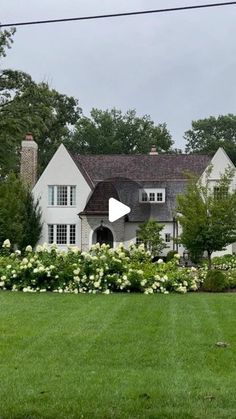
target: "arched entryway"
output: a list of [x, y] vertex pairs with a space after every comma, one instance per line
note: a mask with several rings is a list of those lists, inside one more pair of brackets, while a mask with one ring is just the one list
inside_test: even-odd
[[104, 244], [102, 243], [109, 244], [111, 248], [112, 246], [113, 248], [114, 240], [113, 235], [110, 229], [106, 227], [102, 226], [100, 226], [94, 231], [92, 240], [93, 244], [97, 243]]

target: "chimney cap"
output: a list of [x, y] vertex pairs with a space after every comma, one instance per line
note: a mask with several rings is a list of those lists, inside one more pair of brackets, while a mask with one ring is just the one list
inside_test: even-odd
[[28, 141], [33, 141], [33, 136], [31, 132], [27, 132], [25, 136], [25, 140]]
[[158, 153], [155, 145], [152, 145], [151, 150], [149, 153], [149, 155], [158, 155]]

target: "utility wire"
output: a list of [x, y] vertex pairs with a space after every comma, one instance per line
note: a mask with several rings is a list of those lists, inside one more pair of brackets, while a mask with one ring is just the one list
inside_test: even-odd
[[176, 12], [177, 11], [182, 11], [207, 8], [220, 7], [234, 5], [236, 5], [236, 1], [232, 1], [228, 2], [214, 3], [207, 4], [187, 6], [170, 8], [151, 10], [136, 11], [120, 13], [109, 14], [97, 15], [85, 16], [69, 18], [56, 19], [42, 20], [34, 21], [18, 22], [6, 23], [0, 24], [0, 28], [7, 27], [11, 27], [31, 25], [47, 24], [52, 23], [57, 23], [75, 21], [90, 20], [110, 18], [115, 18], [120, 17], [142, 15], [147, 14]]

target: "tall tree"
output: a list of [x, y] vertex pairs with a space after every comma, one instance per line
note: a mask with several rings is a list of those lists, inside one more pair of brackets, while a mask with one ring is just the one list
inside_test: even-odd
[[42, 227], [41, 222], [41, 211], [38, 203], [34, 203], [33, 196], [24, 186], [19, 178], [15, 174], [11, 173], [5, 179], [0, 182], [0, 247], [5, 239], [9, 239], [12, 244], [20, 248], [23, 248], [28, 245], [35, 246], [40, 237]]
[[214, 251], [221, 251], [228, 245], [236, 241], [236, 190], [231, 189], [232, 182], [234, 175], [234, 171], [228, 170], [221, 176], [220, 180], [213, 185], [209, 178], [211, 169], [209, 169], [204, 182], [190, 177], [186, 191], [177, 197], [177, 209], [180, 214], [178, 218], [182, 228], [182, 233], [180, 237], [181, 243], [189, 250], [191, 258], [194, 262], [198, 262], [202, 259], [204, 251], [207, 253], [208, 261], [208, 267], [211, 268], [211, 256]]
[[205, 153], [214, 154], [219, 147], [223, 147], [234, 163], [236, 165], [236, 115], [230, 114], [226, 115], [221, 115], [217, 117], [210, 116], [209, 118], [192, 121], [192, 129], [186, 131], [184, 137], [187, 142], [186, 145], [186, 152], [195, 153]]
[[160, 255], [162, 251], [166, 246], [164, 240], [161, 235], [161, 231], [162, 231], [164, 227], [165, 226], [160, 224], [155, 220], [149, 220], [139, 225], [139, 228], [137, 234], [138, 239], [145, 245], [145, 248], [151, 252], [152, 256], [156, 256]]
[[[70, 135], [70, 126], [75, 124], [80, 115], [81, 110], [78, 105], [78, 101], [72, 97], [61, 94], [54, 89], [51, 89], [47, 83], [36, 83], [32, 80], [31, 76], [24, 72], [0, 68], [0, 174], [4, 175], [11, 170], [17, 171], [19, 167], [19, 153], [21, 141], [27, 131], [32, 131], [35, 139], [39, 146], [39, 173], [43, 170], [60, 143], [65, 141]], [[10, 47], [14, 30], [9, 31], [0, 32], [0, 64], [3, 58], [6, 54], [6, 49]]]
[[119, 110], [115, 109], [103, 111], [98, 109], [92, 109], [90, 118], [84, 116], [79, 119], [75, 126], [74, 134], [68, 146], [73, 152], [93, 154], [119, 154], [148, 153], [154, 144], [158, 151], [169, 151], [173, 143], [170, 134], [167, 129], [166, 124], [161, 124], [155, 125], [149, 116], [138, 117], [135, 110], [129, 110], [124, 114]]

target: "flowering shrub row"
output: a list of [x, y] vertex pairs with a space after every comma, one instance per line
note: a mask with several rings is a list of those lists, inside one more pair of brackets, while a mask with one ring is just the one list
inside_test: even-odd
[[34, 253], [29, 245], [22, 254], [17, 249], [14, 253], [10, 253], [10, 243], [6, 239], [0, 259], [0, 289], [6, 290], [30, 292], [42, 292], [49, 291], [63, 293], [103, 293], [108, 294], [112, 292], [141, 292], [147, 294], [160, 293], [167, 294], [172, 291], [183, 293], [190, 291], [196, 291], [203, 280], [195, 268], [188, 269], [180, 267], [178, 253], [169, 263], [164, 263], [161, 259], [155, 263], [151, 263], [151, 254], [145, 250], [143, 245], [138, 246], [132, 245], [127, 249], [122, 245], [115, 249], [111, 249], [108, 245], [93, 245], [89, 252], [81, 252], [78, 248], [69, 247], [67, 252], [60, 252], [56, 245], [46, 246], [48, 245], [38, 246]]

